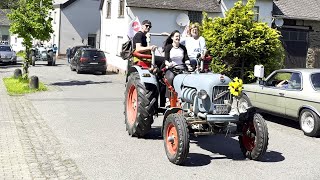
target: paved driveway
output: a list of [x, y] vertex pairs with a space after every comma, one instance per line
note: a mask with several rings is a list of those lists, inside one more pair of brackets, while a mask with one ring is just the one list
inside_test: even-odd
[[43, 118], [69, 155], [88, 179], [320, 179], [320, 172], [319, 168], [320, 160], [320, 139], [307, 137], [298, 129], [298, 124], [287, 120], [282, 120], [273, 116], [266, 116], [270, 137], [268, 150], [262, 162], [258, 162], [244, 159], [241, 154], [237, 138], [223, 135], [192, 138], [189, 157], [186, 166], [177, 166], [170, 163], [166, 157], [160, 133], [161, 117], [157, 118], [149, 135], [144, 139], [130, 138], [125, 130], [123, 110], [123, 97], [125, 76], [111, 73], [106, 75], [78, 74], [71, 72], [65, 61], [57, 60], [57, 66], [36, 65], [30, 69], [31, 75], [36, 74], [41, 81], [49, 85], [50, 91], [35, 94], [27, 95], [28, 99]]

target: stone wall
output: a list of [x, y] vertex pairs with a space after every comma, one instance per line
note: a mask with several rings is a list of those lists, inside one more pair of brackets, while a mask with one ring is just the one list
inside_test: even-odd
[[309, 32], [309, 45], [306, 62], [306, 67], [309, 68], [320, 68], [320, 21], [305, 21], [304, 25], [307, 26], [311, 26], [313, 31]]

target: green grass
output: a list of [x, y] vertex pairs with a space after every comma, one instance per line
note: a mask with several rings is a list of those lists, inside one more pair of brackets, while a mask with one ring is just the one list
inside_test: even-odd
[[39, 89], [30, 89], [29, 86], [29, 80], [25, 80], [21, 78], [17, 79], [16, 79], [12, 77], [6, 77], [8, 78], [3, 78], [4, 83], [7, 89], [8, 94], [11, 95], [20, 95], [28, 93], [33, 93], [39, 91], [45, 91], [49, 89], [43, 84], [44, 83], [39, 82]]

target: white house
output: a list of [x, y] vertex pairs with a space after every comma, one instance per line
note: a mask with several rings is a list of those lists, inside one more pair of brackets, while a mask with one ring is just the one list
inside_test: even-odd
[[[216, 17], [218, 16], [223, 17], [228, 9], [230, 9], [237, 0], [157, 0], [101, 0], [100, 6], [101, 22], [101, 26], [100, 49], [105, 51], [109, 67], [113, 67], [115, 71], [126, 72], [127, 62], [120, 58], [121, 45], [127, 40], [128, 25], [137, 16], [141, 22], [146, 19], [150, 20], [152, 23], [152, 28], [150, 33], [170, 32], [176, 29], [182, 31], [184, 30], [184, 26], [180, 26], [177, 22], [177, 17], [182, 14], [186, 14], [191, 22], [202, 22], [202, 11], [207, 12], [209, 17]], [[270, 26], [271, 25], [272, 0], [261, 0], [256, 3], [257, 13], [257, 19], [267, 22]], [[165, 37], [151, 37], [151, 43], [161, 47]]]
[[[260, 21], [265, 22], [271, 27], [272, 22], [273, 0], [256, 0], [255, 7], [254, 5], [254, 10], [256, 14], [255, 16], [255, 20], [259, 20]], [[226, 11], [227, 11], [233, 7], [234, 5], [238, 0], [218, 0], [218, 1], [220, 5], [223, 16], [224, 18]], [[243, 3], [246, 3], [248, 1], [244, 0], [243, 1]]]
[[100, 43], [99, 41], [100, 19], [99, 7], [100, 1], [98, 0], [54, 0], [54, 9], [50, 15], [53, 19], [52, 23], [54, 32], [49, 43], [52, 44], [56, 44], [58, 47], [57, 55], [63, 55], [66, 53], [66, 49], [70, 46], [70, 47], [78, 45], [90, 45], [93, 47], [99, 47]]

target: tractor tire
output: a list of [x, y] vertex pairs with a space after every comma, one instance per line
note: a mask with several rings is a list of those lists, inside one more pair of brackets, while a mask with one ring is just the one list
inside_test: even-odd
[[35, 56], [31, 56], [32, 66], [35, 66], [36, 57]]
[[189, 131], [188, 126], [184, 117], [181, 115], [177, 113], [173, 113], [173, 114], [168, 115], [166, 119], [165, 120], [163, 129], [164, 129], [163, 135], [164, 139], [164, 145], [167, 157], [171, 163], [178, 165], [183, 164], [183, 163], [187, 158], [189, 151]]
[[254, 160], [260, 160], [265, 153], [267, 149], [269, 137], [268, 136], [268, 130], [267, 125], [264, 119], [260, 114], [256, 113], [253, 116], [253, 120], [250, 120], [246, 122], [242, 125], [242, 135], [239, 136], [239, 141], [240, 147], [242, 152], [245, 157]]
[[155, 104], [158, 97], [157, 94], [157, 90], [155, 86], [149, 85], [145, 85], [141, 83], [139, 73], [135, 72], [128, 77], [128, 81], [126, 85], [125, 98], [124, 105], [125, 113], [124, 111], [126, 128], [127, 129], [129, 136], [142, 137], [148, 133], [151, 128], [151, 124], [153, 123], [153, 115], [155, 114], [156, 110]]
[[302, 131], [303, 131], [306, 136], [315, 137], [319, 136], [320, 134], [320, 117], [313, 111], [309, 109], [303, 109], [300, 114], [299, 121], [300, 127]]

